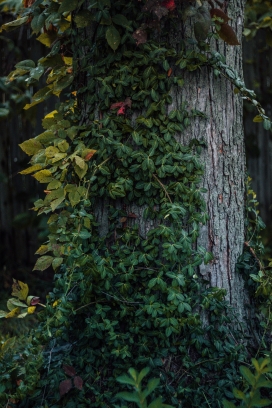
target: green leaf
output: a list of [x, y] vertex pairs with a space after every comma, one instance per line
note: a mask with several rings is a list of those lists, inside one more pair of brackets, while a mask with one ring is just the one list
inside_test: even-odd
[[161, 408], [163, 407], [162, 402], [162, 398], [160, 397], [151, 402], [148, 406], [148, 408]]
[[37, 270], [42, 271], [46, 269], [51, 265], [54, 258], [51, 256], [46, 256], [48, 255], [44, 256], [43, 256], [38, 259], [33, 269], [33, 270]]
[[267, 119], [264, 119], [263, 124], [264, 129], [266, 130], [270, 130], [271, 128], [271, 121]]
[[130, 377], [125, 374], [123, 375], [122, 375], [116, 378], [117, 381], [124, 384], [128, 384], [133, 386], [135, 385], [135, 381]]
[[235, 397], [235, 398], [243, 400], [245, 400], [246, 396], [245, 396], [244, 392], [243, 392], [240, 390], [236, 388], [233, 389], [233, 393]]
[[52, 266], [54, 270], [54, 271], [61, 265], [62, 265], [63, 262], [63, 258], [61, 257], [56, 257], [58, 258], [54, 258], [52, 262]]
[[2, 25], [1, 29], [3, 29], [7, 31], [9, 31], [13, 30], [27, 22], [29, 18], [29, 16], [24, 16], [26, 17], [19, 18], [16, 20], [10, 22], [3, 25]]
[[222, 401], [223, 405], [223, 408], [236, 408], [236, 405], [229, 401], [225, 400]]
[[121, 392], [116, 395], [117, 398], [121, 398], [127, 401], [131, 402], [140, 403], [140, 400], [138, 394], [135, 392], [130, 393], [128, 392]]
[[34, 61], [30, 60], [25, 60], [21, 61], [14, 66], [17, 68], [19, 68], [24, 70], [29, 71], [34, 68], [35, 68], [35, 64]]
[[130, 24], [126, 17], [125, 16], [120, 14], [116, 14], [116, 15], [112, 17], [112, 21], [116, 24], [128, 29], [130, 28]]
[[112, 25], [106, 30], [106, 38], [109, 45], [114, 51], [118, 48], [119, 45], [121, 40], [120, 35], [117, 29]]
[[148, 367], [144, 367], [146, 368], [142, 369], [140, 373], [138, 374], [137, 378], [137, 382], [140, 383], [144, 377], [146, 377], [150, 371], [150, 368]]
[[87, 10], [81, 10], [75, 15], [74, 20], [78, 28], [84, 28], [88, 26], [93, 20], [93, 16], [91, 12]]
[[74, 10], [78, 7], [79, 3], [79, 1], [77, 0], [63, 0], [58, 10], [58, 14], [59, 13], [69, 12]]
[[240, 366], [240, 371], [243, 376], [249, 384], [253, 386], [255, 383], [255, 378], [251, 371], [250, 370], [250, 369], [244, 366]]

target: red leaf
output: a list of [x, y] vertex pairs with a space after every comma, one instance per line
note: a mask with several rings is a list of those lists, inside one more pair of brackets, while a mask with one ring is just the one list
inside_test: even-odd
[[61, 397], [70, 391], [72, 387], [72, 383], [71, 379], [67, 379], [69, 380], [65, 380], [60, 383], [59, 388], [60, 395]]
[[110, 109], [114, 109], [122, 107], [124, 104], [124, 102], [119, 102], [112, 104], [110, 107]]
[[30, 305], [32, 305], [33, 306], [38, 304], [40, 300], [40, 298], [38, 297], [33, 297], [30, 303]]
[[80, 376], [76, 376], [74, 379], [74, 384], [77, 389], [81, 390], [83, 386], [83, 381], [81, 377]]
[[95, 154], [96, 150], [93, 150], [88, 153], [87, 154], [84, 158], [85, 162], [86, 161], [90, 160], [93, 156]]
[[170, 68], [167, 73], [167, 76], [170, 77], [171, 76], [173, 71], [172, 68]]
[[176, 8], [175, 1], [173, 0], [164, 0], [161, 5], [171, 11], [175, 9]]
[[76, 375], [76, 370], [71, 366], [67, 365], [63, 365], [63, 369], [66, 374], [72, 377]]
[[124, 105], [120, 107], [117, 112], [117, 115], [125, 115], [125, 106]]

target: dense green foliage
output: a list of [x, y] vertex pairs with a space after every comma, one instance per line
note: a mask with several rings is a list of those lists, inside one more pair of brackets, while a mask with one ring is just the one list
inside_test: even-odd
[[[222, 21], [213, 22], [214, 32], [210, 31], [212, 21], [207, 9], [179, 4], [177, 9], [161, 5], [159, 11], [150, 0], [143, 6], [137, 0], [125, 1], [103, 0], [86, 5], [83, 1], [68, 1], [30, 0], [24, 2], [25, 9], [15, 22], [4, 24], [3, 29], [9, 30], [28, 22], [40, 41], [50, 48], [49, 54], [36, 63], [30, 60], [19, 62], [9, 79], [24, 78], [29, 85], [35, 84], [46, 73], [47, 85], [35, 94], [25, 110], [66, 89], [55, 109], [43, 119], [44, 132], [20, 145], [31, 158], [31, 166], [21, 173], [31, 174], [45, 186], [46, 197], [35, 202], [37, 214], [50, 213], [48, 241], [38, 249], [39, 258], [34, 268], [42, 271], [52, 265], [55, 271], [55, 288], [48, 296], [46, 309], [38, 314], [40, 322], [26, 350], [33, 350], [25, 365], [30, 367], [38, 347], [43, 346], [43, 360], [30, 375], [22, 361], [23, 370], [16, 373], [14, 381], [21, 381], [17, 389], [10, 373], [15, 361], [6, 356], [8, 363], [2, 368], [5, 374], [0, 401], [6, 404], [9, 397], [20, 407], [109, 407], [118, 403], [117, 393], [120, 389], [115, 378], [133, 366], [139, 371], [148, 365], [160, 380], [158, 387], [163, 402], [179, 407], [219, 407], [223, 397], [233, 398], [231, 391], [241, 380], [238, 366], [250, 356], [244, 328], [224, 299], [224, 289], [208, 288], [196, 267], [212, 260], [212, 254], [196, 245], [200, 226], [207, 220], [200, 182], [203, 170], [198, 156], [205, 144], [195, 140], [187, 147], [177, 142], [175, 135], [183, 131], [196, 116], [205, 121], [205, 115], [182, 104], [177, 109], [169, 111], [172, 99], [170, 90], [176, 87], [182, 92], [183, 80], [182, 70], [194, 71], [205, 65], [234, 83], [239, 91], [257, 107], [259, 120], [269, 129], [272, 124], [237, 74], [225, 64], [224, 57], [217, 53], [211, 55], [206, 38], [222, 36]], [[176, 16], [188, 16], [196, 16], [195, 39], [182, 40], [176, 49], [169, 42], [167, 33], [175, 29]], [[159, 15], [155, 27], [161, 27], [161, 32], [151, 36], [150, 13]], [[148, 224], [148, 233], [142, 228], [142, 214]], [[224, 39], [237, 43], [232, 34]], [[255, 257], [249, 252], [249, 262]], [[17, 307], [10, 304], [11, 312]]]

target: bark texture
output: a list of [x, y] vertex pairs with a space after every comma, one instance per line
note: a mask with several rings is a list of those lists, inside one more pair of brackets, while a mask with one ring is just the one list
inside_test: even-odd
[[[222, 77], [216, 78], [211, 70], [207, 68], [186, 75], [185, 86], [181, 94], [174, 95], [174, 103], [169, 110], [186, 100], [190, 108], [200, 110], [208, 116], [208, 120], [198, 119], [193, 120], [191, 126], [181, 138], [181, 142], [187, 142], [193, 139], [204, 139], [207, 146], [203, 151], [202, 157], [204, 169], [203, 185], [207, 190], [205, 197], [208, 213], [210, 218], [207, 225], [203, 226], [198, 243], [213, 253], [214, 259], [211, 264], [200, 266], [200, 273], [209, 279], [211, 286], [227, 289], [227, 298], [230, 303], [237, 311], [242, 319], [245, 313], [245, 304], [248, 302], [242, 277], [236, 273], [235, 266], [237, 259], [243, 250], [244, 236], [244, 191], [245, 169], [245, 155], [242, 116], [242, 99], [234, 94], [232, 85]], [[231, 46], [217, 40], [214, 45], [214, 49], [219, 51], [225, 55], [228, 64], [242, 76], [242, 51], [241, 46]], [[243, 27], [243, 20], [244, 0], [231, 0], [225, 10], [232, 19], [231, 24], [240, 41]]]

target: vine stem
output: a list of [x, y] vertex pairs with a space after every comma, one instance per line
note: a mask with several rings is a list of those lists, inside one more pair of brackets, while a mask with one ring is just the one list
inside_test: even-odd
[[264, 270], [264, 266], [262, 264], [260, 260], [257, 256], [254, 250], [250, 245], [249, 242], [244, 242], [244, 245], [249, 248], [249, 249], [253, 256], [257, 261], [261, 270], [263, 271]]
[[165, 187], [155, 174], [153, 174], [153, 176], [160, 185], [164, 191], [170, 202], [172, 203], [172, 201]]

